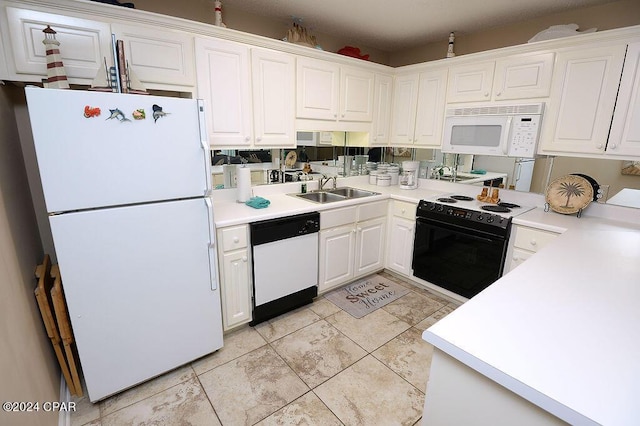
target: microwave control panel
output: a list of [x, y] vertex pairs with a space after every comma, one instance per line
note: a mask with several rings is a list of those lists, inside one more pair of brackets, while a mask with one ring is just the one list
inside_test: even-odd
[[514, 116], [511, 129], [510, 142], [508, 145], [508, 157], [526, 157], [531, 158], [535, 157], [539, 131], [541, 115], [528, 115], [526, 116]]

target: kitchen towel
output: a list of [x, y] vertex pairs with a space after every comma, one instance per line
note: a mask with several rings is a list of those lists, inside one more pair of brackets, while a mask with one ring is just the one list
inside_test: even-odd
[[244, 203], [249, 206], [257, 209], [269, 207], [270, 201], [264, 198], [257, 196], [255, 196]]
[[238, 165], [236, 173], [237, 187], [237, 201], [243, 203], [247, 202], [251, 197], [251, 169], [242, 165]]

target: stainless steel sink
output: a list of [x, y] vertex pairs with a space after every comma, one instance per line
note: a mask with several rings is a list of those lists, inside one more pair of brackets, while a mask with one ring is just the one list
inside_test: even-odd
[[359, 188], [346, 187], [337, 188], [335, 189], [325, 191], [332, 194], [340, 195], [349, 198], [358, 198], [371, 196], [378, 195], [378, 193], [370, 191], [358, 189]]
[[379, 193], [350, 187], [342, 187], [340, 188], [332, 189], [299, 194], [287, 194], [289, 195], [304, 199], [312, 202], [321, 203], [328, 203], [356, 198], [366, 197], [375, 195], [379, 195]]
[[303, 199], [314, 202], [319, 203], [326, 203], [346, 200], [346, 197], [338, 195], [323, 191], [319, 192], [312, 192], [300, 194], [289, 194]]

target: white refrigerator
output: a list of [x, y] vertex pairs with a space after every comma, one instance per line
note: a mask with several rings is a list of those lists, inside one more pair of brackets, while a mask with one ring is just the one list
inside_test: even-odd
[[26, 87], [26, 96], [38, 167], [69, 313], [88, 394], [91, 401], [99, 400], [222, 348], [222, 323], [216, 259], [213, 207], [209, 195], [211, 180], [209, 153], [201, 100]]

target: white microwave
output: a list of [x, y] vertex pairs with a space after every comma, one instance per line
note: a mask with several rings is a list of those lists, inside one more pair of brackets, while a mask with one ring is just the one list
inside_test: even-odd
[[535, 157], [544, 107], [544, 103], [517, 105], [498, 105], [471, 107], [456, 107], [447, 109], [446, 114], [442, 152], [447, 153], [469, 154], [531, 158]]

